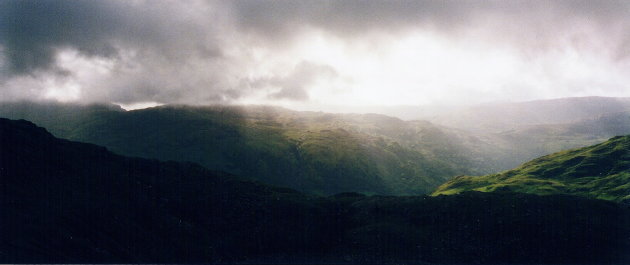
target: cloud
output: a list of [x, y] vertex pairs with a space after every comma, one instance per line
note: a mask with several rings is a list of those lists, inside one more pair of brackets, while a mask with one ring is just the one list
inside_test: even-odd
[[37, 70], [53, 67], [56, 50], [64, 46], [72, 46], [89, 55], [112, 56], [115, 52], [110, 39], [112, 29], [119, 27], [116, 16], [115, 8], [111, 3], [80, 1], [75, 2], [67, 1], [48, 1], [3, 1], [0, 5], [0, 41], [5, 52], [9, 71], [16, 74], [28, 73]]
[[621, 54], [627, 54], [627, 44], [630, 34], [626, 29], [629, 25], [630, 5], [627, 1], [611, 0], [594, 1], [580, 0], [559, 0], [555, 1], [533, 0], [501, 1], [471, 1], [437, 0], [411, 1], [406, 0], [384, 1], [377, 0], [337, 1], [332, 0], [316, 1], [260, 1], [236, 0], [229, 2], [237, 24], [244, 30], [272, 39], [281, 40], [292, 37], [305, 28], [318, 28], [344, 37], [359, 36], [371, 32], [394, 34], [401, 31], [421, 29], [438, 32], [459, 38], [464, 37], [479, 38], [495, 41], [503, 41], [526, 50], [546, 50], [568, 45], [583, 46], [592, 45], [605, 45]]
[[[4, 83], [12, 81], [13, 85], [27, 76], [32, 76], [28, 83], [43, 79], [64, 79], [57, 82], [79, 83], [84, 88], [81, 98], [94, 101], [113, 100], [124, 102], [152, 98], [166, 102], [181, 100], [189, 86], [197, 86], [205, 81], [209, 84], [214, 83], [206, 75], [190, 69], [201, 60], [211, 62], [221, 58], [221, 48], [211, 33], [216, 31], [214, 24], [205, 22], [205, 16], [213, 15], [213, 11], [206, 10], [204, 2], [190, 2], [186, 5], [179, 5], [173, 1], [90, 1], [86, 0], [70, 1], [66, 0], [10, 1], [0, 2], [0, 46], [3, 52], [2, 66]], [[99, 76], [90, 75], [89, 79], [76, 77], [81, 68], [104, 60], [112, 62], [107, 72]], [[70, 54], [71, 60], [85, 62], [78, 66], [61, 58]], [[13, 88], [13, 97], [20, 97]], [[219, 98], [223, 95], [207, 95]], [[184, 83], [183, 76], [189, 78]], [[196, 98], [192, 94], [187, 98]]]
[[[414, 102], [414, 97], [423, 97], [425, 101], [451, 99], [481, 101], [490, 94], [495, 101], [525, 95], [531, 98], [590, 94], [626, 95], [629, 72], [630, 38], [630, 4], [625, 1], [606, 0], [596, 1], [567, 0], [549, 1], [469, 1], [435, 0], [413, 1], [347, 0], [216, 1], [210, 0], [173, 1], [71, 0], [0, 0], [0, 92], [2, 100], [48, 98], [71, 101], [147, 102], [200, 104], [234, 102], [255, 97], [269, 102], [274, 100], [313, 101], [324, 103], [336, 93], [323, 91], [337, 89], [347, 94], [341, 101], [364, 98], [369, 103], [386, 99], [389, 104]], [[488, 61], [499, 61], [502, 67], [513, 67], [497, 78], [474, 68], [489, 65]], [[415, 34], [431, 38], [428, 42], [415, 42], [402, 48], [397, 44]], [[468, 69], [476, 69], [480, 76], [470, 76]], [[409, 68], [422, 66], [418, 73]], [[381, 75], [383, 82], [372, 82]], [[451, 51], [462, 56], [450, 56]], [[432, 48], [434, 44], [445, 48]]]
[[289, 75], [280, 77], [275, 77], [264, 80], [259, 80], [257, 85], [267, 85], [280, 88], [280, 90], [269, 95], [270, 98], [280, 99], [303, 100], [301, 101], [309, 99], [308, 91], [308, 87], [313, 85], [321, 79], [337, 78], [338, 74], [333, 68], [327, 65], [320, 65], [308, 62], [302, 62], [297, 65]]
[[275, 1], [271, 2], [240, 0], [230, 2], [239, 25], [254, 32], [276, 37], [280, 34], [291, 34], [305, 27], [314, 27], [340, 33], [361, 33], [372, 29], [387, 30], [397, 30], [401, 27], [406, 26], [438, 25], [442, 27], [464, 23], [470, 15], [475, 2], [469, 1], [379, 1], [372, 0], [364, 1], [336, 1], [332, 0], [316, 1]]

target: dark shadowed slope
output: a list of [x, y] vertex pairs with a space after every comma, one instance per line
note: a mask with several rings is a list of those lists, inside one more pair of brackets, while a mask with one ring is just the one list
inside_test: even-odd
[[323, 209], [311, 202], [312, 198], [304, 196], [296, 192], [237, 180], [232, 176], [207, 170], [196, 165], [121, 157], [113, 154], [102, 147], [56, 139], [43, 129], [25, 121], [12, 121], [0, 119], [0, 175], [2, 187], [1, 198], [1, 233], [0, 262], [28, 261], [33, 262], [175, 262], [241, 260], [281, 253], [313, 252], [324, 251], [334, 228], [324, 227]]
[[610, 202], [567, 196], [542, 196], [502, 193], [466, 193], [454, 196], [423, 197], [390, 197], [341, 194], [331, 197], [306, 196], [291, 190], [270, 187], [256, 183], [236, 180], [233, 176], [207, 170], [195, 165], [124, 157], [113, 154], [102, 147], [58, 139], [28, 121], [0, 120], [0, 263], [29, 262], [98, 263], [102, 262], [219, 263], [231, 262], [276, 263], [325, 262], [348, 263], [414, 263], [423, 261], [465, 263], [591, 263], [628, 262], [630, 216], [627, 207]]
[[484, 191], [512, 191], [539, 194], [571, 194], [617, 201], [630, 200], [630, 136], [618, 136], [603, 143], [588, 147], [551, 154], [531, 161], [515, 169], [497, 174], [478, 177], [461, 176], [454, 179], [439, 187], [433, 194], [451, 194], [469, 190]]

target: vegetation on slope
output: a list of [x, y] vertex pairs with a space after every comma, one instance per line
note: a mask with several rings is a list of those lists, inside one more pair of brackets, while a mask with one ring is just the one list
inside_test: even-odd
[[98, 146], [58, 139], [29, 122], [0, 119], [0, 241], [0, 263], [291, 263], [402, 263], [409, 264], [425, 262], [454, 263], [621, 263], [630, 261], [627, 251], [630, 241], [630, 210], [619, 204], [570, 196], [543, 196], [503, 193], [466, 193], [454, 196], [383, 197], [347, 193], [329, 197], [308, 196], [288, 189], [271, 187], [210, 170], [191, 164], [122, 157]]
[[620, 201], [630, 199], [630, 136], [618, 136], [603, 143], [588, 147], [560, 152], [538, 158], [522, 165], [515, 169], [496, 174], [477, 177], [461, 176], [449, 181], [438, 188], [433, 194], [453, 194], [471, 190], [488, 192], [497, 191], [509, 191], [539, 194], [570, 194], [584, 196], [592, 198]]

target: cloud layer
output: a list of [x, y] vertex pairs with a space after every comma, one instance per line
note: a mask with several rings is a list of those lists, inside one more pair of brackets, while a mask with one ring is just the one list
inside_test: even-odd
[[100, 101], [125, 103], [148, 102], [202, 104], [240, 102], [252, 103], [329, 105], [342, 104], [373, 105], [459, 103], [594, 95], [609, 96], [630, 96], [630, 8], [626, 1], [379, 1], [374, 0], [350, 1], [170, 1], [64, 0], [14, 1], [0, 1], [0, 98], [4, 100], [25, 99], [51, 99], [86, 102]]

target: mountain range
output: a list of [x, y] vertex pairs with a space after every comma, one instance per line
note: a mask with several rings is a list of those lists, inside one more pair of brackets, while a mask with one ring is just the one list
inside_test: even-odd
[[[277, 107], [255, 106], [184, 106], [172, 105], [129, 111], [112, 104], [83, 105], [51, 103], [17, 102], [0, 104], [0, 117], [31, 120], [47, 128], [56, 136], [72, 140], [102, 145], [119, 154], [155, 159], [194, 162], [213, 170], [222, 171], [270, 184], [292, 188], [313, 194], [328, 195], [349, 191], [367, 194], [400, 195], [427, 194], [451, 178], [462, 175], [487, 175], [510, 169], [537, 157], [558, 151], [596, 144], [616, 135], [630, 134], [630, 100], [623, 98], [587, 97], [517, 103], [490, 104], [471, 108], [458, 116], [456, 112], [426, 121], [415, 120], [409, 121], [378, 114], [339, 114], [290, 110]], [[475, 124], [487, 129], [481, 130], [465, 124]], [[454, 117], [464, 120], [468, 123], [455, 122]]]
[[[0, 235], [0, 263], [118, 263], [393, 263], [419, 264], [432, 263], [624, 263], [630, 261], [627, 250], [630, 246], [630, 208], [613, 202], [566, 195], [537, 196], [520, 193], [494, 192], [490, 193], [466, 192], [456, 195], [431, 197], [425, 196], [367, 196], [355, 193], [345, 193], [325, 197], [304, 194], [290, 189], [273, 187], [225, 173], [206, 169], [196, 164], [125, 157], [115, 154], [100, 146], [59, 139], [29, 121], [0, 119]], [[627, 137], [610, 140], [625, 144]]]
[[28, 103], [0, 104], [0, 116], [32, 120], [50, 129], [55, 136], [101, 145], [121, 154], [155, 159], [196, 162], [207, 168], [244, 176], [270, 184], [289, 187], [315, 194], [330, 194], [351, 191], [373, 194], [426, 194], [452, 176], [463, 174], [480, 174], [492, 172], [476, 154], [476, 149], [466, 145], [467, 138], [424, 121], [408, 122], [378, 114], [333, 114], [317, 112], [299, 112], [275, 107], [253, 106], [248, 107], [226, 106], [199, 107], [185, 106], [165, 106], [133, 111], [125, 111], [114, 105], [71, 105]]

